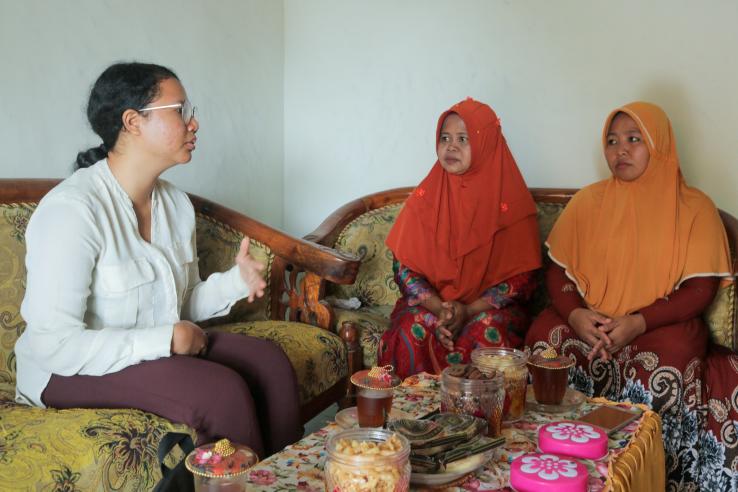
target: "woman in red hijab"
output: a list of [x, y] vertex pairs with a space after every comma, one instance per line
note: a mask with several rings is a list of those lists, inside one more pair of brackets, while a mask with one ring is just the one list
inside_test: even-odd
[[471, 351], [476, 347], [520, 345], [529, 321], [518, 303], [526, 300], [534, 289], [533, 271], [541, 266], [540, 247], [535, 204], [502, 134], [499, 119], [490, 106], [467, 98], [439, 116], [436, 135], [438, 159], [427, 176], [408, 199], [386, 241], [395, 258], [394, 264], [395, 280], [402, 294], [391, 315], [391, 328], [382, 336], [379, 349], [379, 364], [392, 364], [401, 378], [423, 371], [437, 373], [450, 364], [468, 362]]

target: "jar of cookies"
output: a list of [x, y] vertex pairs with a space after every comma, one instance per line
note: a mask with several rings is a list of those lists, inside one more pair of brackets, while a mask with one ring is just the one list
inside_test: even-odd
[[324, 469], [326, 490], [346, 492], [402, 492], [408, 490], [411, 472], [411, 466], [409, 461], [410, 443], [403, 435], [380, 429], [360, 428], [341, 431], [330, 438], [326, 445], [327, 456]]
[[494, 437], [501, 435], [501, 427], [503, 415], [503, 405], [505, 394], [503, 373], [492, 371], [485, 373], [470, 364], [451, 365], [442, 371], [441, 378], [441, 402], [440, 409], [442, 413], [453, 413], [470, 415], [484, 419], [487, 423], [487, 436]]
[[471, 358], [472, 364], [484, 373], [489, 374], [500, 372], [504, 375], [505, 399], [503, 413], [503, 421], [508, 422], [514, 422], [520, 419], [524, 413], [528, 378], [527, 355], [523, 352], [517, 349], [502, 347], [478, 348], [472, 351]]

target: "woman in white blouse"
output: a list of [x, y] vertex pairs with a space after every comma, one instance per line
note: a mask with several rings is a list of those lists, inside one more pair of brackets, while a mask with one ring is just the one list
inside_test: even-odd
[[196, 428], [200, 444], [224, 437], [250, 446], [262, 457], [300, 438], [297, 386], [293, 368], [283, 351], [272, 342], [236, 334], [212, 333], [208, 336], [195, 322], [228, 313], [236, 300], [263, 296], [262, 266], [248, 255], [248, 238], [244, 239], [233, 268], [200, 281], [195, 245], [195, 214], [187, 195], [159, 177], [168, 168], [191, 161], [199, 125], [184, 89], [176, 75], [164, 66], [125, 62], [110, 66], [100, 75], [90, 94], [87, 117], [104, 144], [77, 155], [77, 171], [45, 196], [30, 220], [26, 235], [27, 288], [21, 311], [28, 327], [17, 342], [17, 401], [39, 406], [68, 407], [138, 408]]

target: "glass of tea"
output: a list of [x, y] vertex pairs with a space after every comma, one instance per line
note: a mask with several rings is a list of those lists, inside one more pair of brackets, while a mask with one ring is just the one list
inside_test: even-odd
[[352, 382], [357, 388], [357, 413], [359, 427], [383, 427], [391, 410], [394, 390], [399, 386], [401, 381], [393, 372], [393, 367], [389, 365], [381, 367], [374, 367], [369, 370], [359, 371], [350, 377]]
[[534, 393], [536, 401], [541, 404], [556, 405], [561, 404], [565, 396], [567, 387], [569, 368], [574, 365], [574, 361], [563, 355], [559, 355], [553, 347], [549, 347], [543, 351], [530, 357], [528, 363], [532, 377]]

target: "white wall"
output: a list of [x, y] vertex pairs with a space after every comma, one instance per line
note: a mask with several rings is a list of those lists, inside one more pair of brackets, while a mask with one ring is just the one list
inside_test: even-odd
[[683, 171], [688, 181], [712, 196], [718, 206], [738, 216], [738, 96], [738, 3], [734, 0], [662, 0], [613, 2], [572, 0], [376, 1], [321, 0], [317, 1], [285, 0], [284, 226], [297, 235], [310, 231], [338, 206], [365, 193], [419, 183], [435, 160], [434, 133], [438, 114], [467, 95], [491, 104], [502, 120], [503, 131], [530, 186], [578, 187], [608, 176], [600, 145], [601, 126], [610, 109], [633, 100], [649, 100], [665, 108], [675, 128]]
[[77, 0], [61, 1], [39, 0], [0, 0], [0, 150], [0, 177], [64, 177], [70, 174], [77, 152], [100, 142], [89, 128], [84, 112], [90, 86], [106, 66], [118, 60], [136, 60], [157, 63], [170, 67], [178, 74], [197, 109], [200, 126], [198, 145], [191, 163], [169, 171], [163, 176], [186, 190], [204, 196], [277, 226], [281, 225], [283, 182], [283, 2], [266, 0], [186, 0]]

